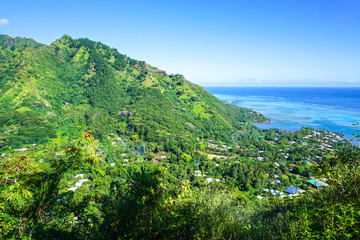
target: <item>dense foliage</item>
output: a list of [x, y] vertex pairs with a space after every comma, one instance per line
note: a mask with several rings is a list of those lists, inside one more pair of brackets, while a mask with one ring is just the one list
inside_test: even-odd
[[[73, 39], [66, 35], [48, 46], [23, 38], [11, 38], [0, 34], [0, 239], [267, 239], [360, 239], [359, 168], [359, 148], [344, 140], [342, 134], [308, 128], [293, 132], [287, 132], [276, 129], [261, 130], [251, 123], [268, 121], [263, 116], [251, 110], [234, 106], [221, 102], [200, 87], [188, 82], [180, 75], [170, 75], [143, 62], [134, 60], [103, 44], [86, 39]], [[295, 196], [282, 192], [292, 184], [306, 192]], [[309, 185], [309, 179], [326, 182], [328, 187], [316, 189]]]

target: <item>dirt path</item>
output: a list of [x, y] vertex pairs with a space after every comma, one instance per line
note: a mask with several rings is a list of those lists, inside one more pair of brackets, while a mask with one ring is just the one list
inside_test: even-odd
[[228, 156], [218, 155], [207, 153], [197, 150], [195, 151], [199, 153], [200, 153], [200, 154], [208, 156], [208, 158], [212, 160], [212, 159], [216, 157], [216, 158], [220, 158], [222, 157], [226, 159], [226, 158], [230, 158]]

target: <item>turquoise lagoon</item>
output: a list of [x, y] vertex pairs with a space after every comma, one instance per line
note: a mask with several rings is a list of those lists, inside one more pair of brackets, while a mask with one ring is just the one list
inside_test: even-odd
[[271, 123], [265, 124], [255, 124], [259, 127], [264, 128], [277, 128], [289, 131], [294, 131], [299, 129], [304, 126], [319, 129], [323, 129], [344, 134], [345, 138], [349, 139], [353, 139], [353, 134], [358, 133], [359, 126], [353, 126], [359, 121], [360, 115], [360, 88], [282, 88], [278, 87], [274, 88], [244, 87], [206, 87], [207, 90], [221, 100], [226, 101], [239, 106], [253, 109], [261, 113], [271, 121]]

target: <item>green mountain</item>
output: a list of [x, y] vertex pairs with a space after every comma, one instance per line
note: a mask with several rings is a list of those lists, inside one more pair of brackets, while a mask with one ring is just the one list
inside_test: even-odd
[[[221, 102], [201, 87], [186, 81], [182, 75], [170, 75], [141, 61], [136, 61], [101, 43], [85, 39], [73, 39], [67, 35], [48, 46], [29, 39], [0, 36], [0, 239], [241, 239], [360, 239], [360, 161], [359, 148], [344, 140], [336, 133], [308, 128], [289, 133], [278, 129], [258, 129], [252, 123], [267, 120], [258, 113]], [[290, 189], [303, 192], [296, 195], [288, 194]]]
[[181, 75], [169, 75], [165, 72], [142, 61], [137, 61], [120, 53], [115, 49], [88, 39], [73, 39], [66, 35], [49, 45], [40, 44], [31, 39], [21, 38], [13, 38], [0, 34], [0, 126], [2, 130], [0, 134], [0, 147], [18, 147], [23, 144], [44, 143], [57, 136], [72, 137], [83, 131], [89, 132], [101, 139], [106, 139], [111, 132], [131, 136], [133, 140], [141, 139], [159, 144], [159, 149], [166, 148], [174, 152], [181, 150], [193, 150], [192, 140], [197, 137], [206, 138], [226, 137], [230, 132], [243, 127], [239, 122], [247, 120], [264, 121], [263, 117], [258, 114], [248, 114], [253, 111], [227, 106], [210, 94], [203, 88], [189, 82]]

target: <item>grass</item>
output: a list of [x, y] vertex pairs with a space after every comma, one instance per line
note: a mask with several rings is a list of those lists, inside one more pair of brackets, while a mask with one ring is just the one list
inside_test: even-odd
[[213, 115], [209, 113], [207, 113], [207, 110], [205, 108], [203, 103], [199, 102], [195, 102], [194, 106], [193, 107], [192, 112], [194, 112], [197, 116], [201, 118], [205, 118], [210, 119]]

